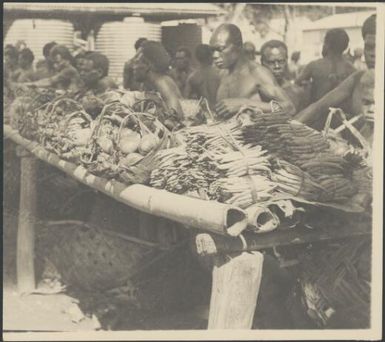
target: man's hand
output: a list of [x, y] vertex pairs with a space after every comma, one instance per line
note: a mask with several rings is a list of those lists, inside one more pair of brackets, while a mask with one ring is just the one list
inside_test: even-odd
[[241, 107], [246, 104], [247, 104], [247, 99], [235, 98], [230, 98], [228, 99], [224, 99], [217, 103], [215, 107], [216, 114], [220, 117], [220, 118], [225, 119], [229, 118], [238, 112]]

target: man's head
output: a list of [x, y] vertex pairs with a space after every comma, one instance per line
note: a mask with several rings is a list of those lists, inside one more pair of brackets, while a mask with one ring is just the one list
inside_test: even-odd
[[11, 68], [11, 69], [17, 67], [18, 61], [18, 57], [19, 53], [16, 47], [12, 45], [9, 44], [5, 46], [4, 51], [3, 59], [4, 65]]
[[240, 29], [236, 25], [232, 24], [221, 24], [214, 32], [210, 40], [210, 45], [213, 51], [213, 58], [214, 62], [218, 68], [225, 69], [229, 69], [233, 67], [243, 52], [243, 46], [242, 35]]
[[56, 42], [52, 41], [44, 45], [43, 50], [43, 55], [47, 61], [48, 59], [49, 61], [50, 56], [50, 52], [52, 49], [54, 47], [58, 45]]
[[137, 39], [134, 45], [136, 51], [138, 51], [138, 50], [142, 45], [146, 40], [147, 42], [147, 38], [142, 37], [138, 39]]
[[325, 58], [328, 54], [338, 55], [342, 55], [343, 52], [347, 49], [349, 42], [349, 37], [345, 30], [339, 28], [328, 30], [325, 36], [324, 41], [322, 52], [322, 54]]
[[261, 63], [271, 71], [278, 82], [279, 83], [283, 81], [285, 72], [287, 68], [288, 60], [288, 52], [286, 44], [281, 41], [275, 40], [270, 40], [262, 45], [261, 50]]
[[362, 34], [364, 41], [364, 49], [365, 61], [369, 69], [370, 68], [374, 68], [375, 64], [376, 37], [376, 15], [374, 14], [365, 20], [365, 21], [362, 28]]
[[209, 45], [205, 44], [201, 44], [197, 46], [195, 50], [195, 56], [198, 61], [201, 65], [211, 65], [213, 60], [212, 55], [212, 51]]
[[53, 66], [56, 71], [60, 71], [65, 67], [73, 63], [73, 58], [69, 50], [66, 46], [62, 45], [55, 45], [50, 51], [50, 59], [52, 60]]
[[367, 117], [373, 117], [375, 104], [374, 98], [375, 82], [375, 77], [374, 70], [373, 68], [365, 71], [360, 80], [362, 92], [361, 93], [362, 113]]
[[98, 52], [92, 52], [84, 55], [84, 62], [82, 67], [80, 70], [80, 75], [82, 79], [87, 86], [95, 86], [99, 80], [107, 76], [109, 68], [109, 62], [108, 58], [104, 55]]
[[24, 48], [24, 49], [20, 51], [18, 58], [18, 63], [19, 67], [23, 69], [27, 69], [31, 67], [34, 59], [34, 55], [32, 51], [30, 49], [26, 48]]
[[168, 71], [170, 64], [170, 57], [168, 53], [161, 43], [147, 40], [142, 45], [139, 49], [137, 55], [134, 60], [133, 65], [133, 72], [135, 80], [139, 82], [144, 82], [147, 78], [148, 72], [152, 71], [160, 74], [164, 74]]
[[176, 52], [175, 55], [175, 68], [182, 71], [188, 69], [190, 65], [191, 59], [191, 54], [190, 50], [185, 47], [179, 47]]
[[243, 45], [243, 49], [245, 54], [250, 60], [254, 61], [255, 59], [256, 53], [256, 49], [255, 45], [251, 42], [245, 42]]

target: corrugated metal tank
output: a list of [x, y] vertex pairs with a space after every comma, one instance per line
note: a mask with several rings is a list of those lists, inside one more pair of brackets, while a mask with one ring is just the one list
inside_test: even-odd
[[38, 60], [43, 58], [42, 50], [45, 44], [52, 41], [56, 41], [57, 43], [65, 45], [68, 47], [72, 47], [74, 30], [72, 23], [63, 20], [45, 19], [17, 19], [11, 25], [5, 37], [4, 44], [14, 44], [21, 40], [24, 41], [34, 54], [35, 58], [35, 62]]
[[144, 37], [150, 40], [161, 41], [161, 26], [157, 23], [151, 23], [145, 22], [143, 18], [137, 17], [129, 17], [120, 22], [108, 22], [103, 24], [96, 37], [96, 50], [106, 55], [110, 61], [109, 75], [114, 78], [120, 83], [122, 82], [124, 63], [134, 56], [136, 52], [134, 46], [137, 39], [141, 37]]

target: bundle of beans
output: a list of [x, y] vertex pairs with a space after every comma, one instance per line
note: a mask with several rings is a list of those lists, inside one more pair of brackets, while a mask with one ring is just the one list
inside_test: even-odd
[[276, 190], [281, 193], [304, 199], [310, 201], [318, 201], [322, 196], [326, 196], [325, 192], [326, 192], [325, 188], [320, 185], [317, 180], [312, 177], [307, 173], [303, 171], [298, 167], [286, 161], [277, 159], [279, 160], [275, 160], [274, 171], [272, 179], [277, 185]]
[[297, 163], [301, 168], [303, 170], [307, 172], [312, 176], [318, 179], [319, 177], [338, 176], [342, 177], [348, 174], [349, 170], [349, 163], [343, 157], [334, 155], [331, 153], [326, 152], [315, 155], [313, 159], [306, 161], [297, 161]]
[[350, 179], [345, 178], [341, 175], [330, 176], [331, 175], [319, 176], [317, 179], [319, 183], [326, 191], [320, 196], [319, 201], [322, 202], [343, 202], [349, 200], [352, 196], [356, 194], [358, 189], [355, 186]]
[[210, 185], [209, 195], [212, 199], [237, 206], [241, 208], [246, 208], [256, 203], [266, 201], [272, 198], [276, 184], [269, 179], [269, 178], [262, 175], [254, 175], [252, 176], [236, 177], [222, 178], [217, 180]]
[[184, 145], [160, 151], [156, 154], [155, 161], [155, 169], [152, 171], [151, 176], [150, 185], [157, 188], [165, 189], [171, 192], [178, 193], [184, 193], [201, 189], [207, 189], [209, 184], [205, 176], [199, 168], [199, 164], [195, 163], [186, 149]]

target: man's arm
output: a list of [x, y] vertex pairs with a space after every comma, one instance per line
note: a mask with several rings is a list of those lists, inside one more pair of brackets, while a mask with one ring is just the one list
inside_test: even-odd
[[268, 69], [262, 66], [257, 66], [259, 67], [250, 71], [255, 80], [256, 80], [259, 93], [265, 97], [266, 101], [264, 101], [254, 98], [231, 98], [222, 100], [217, 103], [215, 108], [218, 115], [223, 118], [227, 118], [237, 113], [242, 106], [254, 106], [266, 113], [271, 113], [272, 111], [271, 101], [276, 101], [284, 111], [291, 115], [295, 115], [295, 107], [290, 99], [282, 88], [277, 83], [274, 77]]
[[352, 96], [353, 90], [358, 79], [361, 73], [357, 72], [351, 75], [347, 78], [339, 85], [328, 93], [323, 96], [323, 97], [300, 112], [293, 118], [296, 120], [305, 123], [312, 123], [317, 117], [320, 113], [326, 113], [330, 107], [338, 107], [341, 103], [347, 99]]
[[26, 85], [30, 85], [38, 87], [46, 88], [49, 87], [54, 86], [58, 83], [64, 79], [71, 79], [73, 76], [71, 70], [64, 69], [58, 73], [51, 77], [42, 79], [34, 82], [28, 82], [24, 84]]
[[157, 85], [157, 89], [161, 95], [169, 109], [175, 111], [180, 119], [183, 119], [183, 112], [182, 108], [180, 104], [180, 100], [183, 98], [178, 87], [175, 83], [173, 79], [169, 78], [171, 79], [159, 81]]

